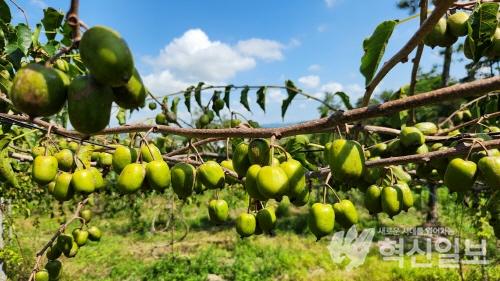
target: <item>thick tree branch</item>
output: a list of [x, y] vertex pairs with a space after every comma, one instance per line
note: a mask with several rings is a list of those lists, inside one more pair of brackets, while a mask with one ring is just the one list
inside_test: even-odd
[[363, 98], [362, 106], [367, 106], [374, 90], [392, 68], [400, 62], [406, 60], [408, 56], [414, 49], [432, 29], [442, 16], [445, 14], [449, 7], [453, 5], [454, 0], [440, 0], [431, 14], [409, 40], [392, 58], [385, 62], [381, 69], [380, 69], [366, 88], [365, 94]]
[[[376, 160], [367, 161], [366, 164], [367, 167], [385, 166], [392, 165], [398, 165], [410, 163], [425, 162], [438, 158], [444, 158], [449, 157], [466, 155], [470, 151], [478, 151], [483, 149], [482, 145], [475, 143], [471, 148], [471, 144], [462, 143], [454, 147], [448, 149], [436, 151], [423, 154], [408, 155], [404, 156], [393, 157]], [[488, 149], [500, 147], [500, 139], [496, 139], [495, 140], [485, 141], [481, 143]]]
[[[474, 143], [473, 145], [469, 144], [462, 143], [454, 147], [448, 149], [436, 151], [423, 154], [418, 154], [384, 158], [383, 159], [366, 161], [366, 167], [376, 167], [381, 166], [400, 165], [410, 163], [416, 163], [427, 162], [433, 159], [467, 155], [471, 151], [479, 151], [484, 149], [480, 144]], [[496, 148], [500, 148], [500, 139], [493, 140], [481, 142], [483, 146], [489, 149]], [[318, 170], [309, 172], [308, 176], [313, 177], [330, 173], [330, 169], [327, 167]]]
[[[155, 132], [169, 133], [194, 138], [217, 138], [240, 137], [247, 138], [270, 137], [275, 136], [279, 138], [301, 134], [316, 133], [335, 128], [337, 126], [370, 118], [392, 114], [400, 111], [422, 106], [465, 97], [483, 95], [493, 91], [500, 90], [500, 76], [455, 85], [421, 94], [387, 102], [382, 104], [359, 108], [347, 111], [339, 111], [329, 117], [308, 121], [303, 123], [281, 128], [235, 128], [213, 129], [202, 129], [180, 128], [161, 125], [153, 125], [143, 124], [127, 125], [104, 130], [94, 135], [105, 135], [134, 132], [146, 132], [155, 127]], [[51, 124], [38, 118], [33, 119], [23, 116], [0, 113], [0, 117], [8, 118], [24, 122], [30, 122], [43, 127], [48, 128]], [[52, 132], [69, 137], [85, 139], [89, 137], [78, 132], [52, 125]]]
[[500, 116], [500, 112], [493, 112], [495, 113], [486, 114], [482, 116], [464, 123], [462, 123], [456, 126], [449, 128], [443, 130], [438, 133], [438, 135], [445, 135], [449, 133], [450, 132], [472, 125], [474, 125], [478, 124], [484, 120], [490, 119], [493, 118], [498, 117]]

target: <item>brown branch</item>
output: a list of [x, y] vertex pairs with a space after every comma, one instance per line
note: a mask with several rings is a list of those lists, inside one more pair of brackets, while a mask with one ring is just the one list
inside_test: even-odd
[[454, 0], [440, 0], [431, 14], [409, 40], [392, 58], [385, 62], [381, 69], [380, 69], [366, 88], [365, 94], [363, 98], [362, 106], [366, 106], [368, 105], [372, 94], [375, 89], [391, 69], [399, 63], [406, 60], [408, 56], [418, 44], [422, 42], [423, 38], [429, 33], [439, 20], [447, 11], [450, 6], [454, 3]]
[[[407, 97], [377, 105], [359, 108], [347, 111], [339, 111], [328, 117], [317, 119], [286, 127], [276, 128], [239, 128], [205, 129], [180, 128], [163, 125], [154, 125], [142, 124], [128, 125], [106, 129], [93, 135], [105, 135], [134, 132], [145, 132], [149, 130], [153, 127], [157, 127], [157, 132], [174, 134], [194, 138], [216, 138], [239, 137], [247, 138], [270, 137], [274, 135], [279, 138], [301, 134], [317, 133], [348, 123], [391, 114], [401, 111], [425, 105], [433, 104], [464, 97], [483, 95], [496, 90], [500, 90], [500, 76], [493, 77], [455, 85], [421, 94]], [[33, 119], [23, 116], [0, 113], [0, 117], [13, 119], [24, 122], [31, 122], [43, 127], [48, 128], [51, 124], [38, 118]], [[87, 139], [89, 136], [57, 126], [52, 126], [52, 132], [68, 137]]]
[[[400, 130], [392, 128], [380, 126], [368, 125], [357, 124], [355, 125], [347, 125], [347, 128], [351, 130], [366, 131], [364, 132], [375, 133], [385, 135], [397, 136], [400, 134]], [[442, 141], [447, 140], [451, 137], [443, 136], [434, 136], [430, 135], [425, 137], [427, 141]], [[332, 131], [332, 128], [330, 128], [325, 130], [321, 132], [327, 132]], [[342, 126], [341, 130], [345, 132], [345, 126]]]
[[36, 254], [36, 261], [28, 281], [30, 281], [34, 280], [34, 277], [39, 268], [41, 260], [42, 260], [44, 254], [47, 250], [55, 241], [65, 230], [73, 221], [81, 219], [79, 215], [81, 210], [89, 200], [88, 198], [87, 198], [82, 201], [78, 203], [77, 207], [73, 215], [70, 220], [69, 220], [65, 223], [61, 225], [51, 238]]
[[64, 55], [70, 53], [74, 49], [78, 48], [78, 45], [81, 37], [80, 34], [80, 25], [83, 23], [79, 19], [79, 0], [71, 0], [71, 5], [69, 10], [66, 15], [66, 19], [68, 23], [72, 29], [72, 44], [67, 47], [63, 47], [56, 53], [46, 61], [45, 65], [48, 66], [52, 64], [59, 58]]
[[66, 15], [66, 19], [68, 23], [72, 28], [73, 29], [72, 34], [73, 41], [79, 41], [81, 36], [80, 35], [80, 30], [79, 9], [79, 0], [71, 0], [71, 3], [70, 8], [67, 14]]
[[498, 117], [500, 116], [500, 112], [493, 112], [495, 113], [486, 114], [482, 116], [469, 121], [450, 128], [448, 128], [439, 132], [438, 135], [445, 135], [455, 130], [472, 125], [478, 124], [480, 122], [487, 119]]
[[[470, 144], [461, 143], [455, 147], [449, 148], [450, 149], [436, 151], [423, 154], [408, 155], [404, 156], [393, 157], [376, 160], [367, 161], [366, 164], [367, 167], [385, 166], [393, 165], [397, 165], [409, 163], [426, 162], [436, 158], [442, 158], [456, 156], [466, 155], [470, 151], [476, 151], [484, 149], [479, 143], [475, 143], [471, 146]], [[489, 149], [494, 148], [500, 148], [500, 139], [496, 139], [488, 141], [481, 142], [485, 147]]]
[[446, 124], [448, 122], [459, 112], [463, 110], [473, 104], [481, 100], [492, 96], [496, 96], [500, 94], [500, 93], [489, 93], [491, 94], [481, 96], [470, 101], [460, 106], [460, 108], [455, 111], [444, 120], [438, 124], [438, 128], [440, 128]]
[[[225, 138], [208, 138], [192, 143], [192, 146], [199, 146], [213, 142], [215, 142], [225, 140]], [[189, 150], [190, 148], [189, 146], [185, 146], [185, 147], [180, 148], [165, 154], [165, 156], [172, 156], [180, 154]]]
[[[441, 150], [427, 153], [423, 154], [418, 154], [401, 156], [385, 158], [377, 160], [370, 160], [365, 162], [366, 167], [372, 167], [396, 165], [400, 165], [404, 164], [411, 163], [427, 162], [433, 159], [440, 158], [445, 158], [449, 157], [466, 155], [471, 151], [478, 151], [483, 149], [483, 144], [487, 149], [496, 148], [500, 148], [500, 139], [494, 139], [496, 140], [484, 141], [481, 146], [479, 143], [468, 144], [462, 143], [454, 147], [445, 150]], [[330, 173], [330, 169], [326, 167], [318, 170], [309, 172], [307, 176], [310, 177], [324, 176]]]
[[[198, 166], [202, 164], [201, 162], [192, 160], [188, 158], [184, 158], [182, 159], [174, 157], [164, 156], [163, 155], [163, 159], [168, 162], [171, 163], [186, 163], [190, 164], [194, 166]], [[231, 170], [230, 170], [223, 167], [222, 168], [224, 171], [225, 175], [229, 176], [240, 182], [242, 182], [239, 178], [237, 173]]]

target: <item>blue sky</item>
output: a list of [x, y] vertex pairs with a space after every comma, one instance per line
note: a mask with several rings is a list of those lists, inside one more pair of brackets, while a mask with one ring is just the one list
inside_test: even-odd
[[[406, 18], [409, 14], [396, 8], [396, 0], [375, 1], [321, 0], [258, 0], [248, 1], [212, 0], [152, 1], [82, 0], [80, 4], [80, 17], [88, 25], [107, 25], [119, 31], [127, 41], [134, 55], [136, 65], [150, 89], [157, 95], [166, 94], [202, 80], [211, 83], [229, 83], [240, 85], [282, 84], [285, 79], [291, 79], [306, 92], [321, 96], [324, 91], [342, 90], [349, 94], [353, 102], [363, 94], [364, 79], [359, 70], [363, 39], [371, 34], [376, 25], [384, 20]], [[252, 114], [235, 103], [233, 108], [239, 110], [250, 118], [265, 123], [281, 123], [280, 108], [285, 91], [268, 91], [266, 114], [255, 103], [254, 95], [250, 94]], [[43, 7], [51, 6], [66, 12], [70, 0], [17, 0], [18, 4], [26, 10], [31, 26], [41, 19]], [[284, 122], [302, 121], [318, 117], [317, 103], [299, 98], [292, 103]], [[398, 25], [390, 41], [383, 61], [396, 52], [418, 27], [418, 19]], [[411, 64], [405, 63], [394, 68], [377, 90], [394, 89], [409, 83]], [[434, 49], [426, 48], [422, 62], [423, 69], [428, 70], [435, 64], [440, 64], [439, 48]], [[455, 61], [452, 67], [452, 77], [464, 76], [463, 63]], [[147, 110], [144, 114], [134, 115], [134, 119], [150, 117], [155, 115]], [[24, 20], [20, 14], [15, 13], [16, 21]], [[239, 101], [239, 94], [235, 92], [233, 102]], [[188, 114], [183, 112], [179, 115], [186, 118]]]

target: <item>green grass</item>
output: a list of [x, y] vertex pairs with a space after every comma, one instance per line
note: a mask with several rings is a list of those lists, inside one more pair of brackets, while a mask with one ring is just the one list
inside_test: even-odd
[[[164, 219], [169, 216], [165, 208], [170, 202], [163, 196], [137, 200], [142, 204], [140, 215], [131, 216], [131, 206], [116, 205], [114, 213], [104, 213], [92, 220], [91, 225], [97, 225], [105, 232], [101, 242], [92, 242], [81, 248], [77, 256], [71, 259], [63, 258], [64, 270], [62, 280], [86, 281], [98, 280], [207, 280], [209, 274], [212, 279], [219, 277], [225, 280], [448, 280], [459, 280], [458, 269], [442, 269], [437, 267], [437, 255], [433, 254], [434, 266], [430, 268], [410, 268], [410, 257], [405, 257], [405, 266], [401, 269], [396, 262], [382, 260], [377, 248], [373, 244], [369, 255], [362, 266], [351, 271], [346, 271], [343, 266], [334, 264], [327, 249], [329, 242], [327, 237], [317, 243], [307, 228], [306, 215], [307, 207], [289, 209], [289, 215], [279, 218], [274, 237], [262, 235], [244, 239], [238, 237], [231, 222], [221, 226], [213, 226], [207, 219], [208, 214], [206, 207], [211, 195], [204, 195], [182, 208], [184, 217], [190, 230], [185, 239], [170, 246], [172, 231], [152, 233], [149, 230], [152, 217], [157, 213], [162, 214]], [[40, 248], [58, 226], [57, 219], [35, 214], [29, 218], [16, 217], [15, 228], [26, 261], [19, 267], [29, 273], [35, 250]], [[398, 226], [409, 227], [420, 225], [425, 219], [424, 215], [414, 209], [407, 213], [398, 215], [392, 220], [381, 214], [378, 220], [372, 219], [364, 209], [360, 207], [360, 227]], [[238, 213], [245, 210], [245, 197], [238, 191], [233, 191], [231, 197], [226, 191], [220, 195], [227, 200], [232, 208], [231, 217], [236, 217]], [[440, 205], [441, 218], [453, 228], [457, 212], [451, 204], [447, 206]], [[466, 266], [464, 270], [466, 280], [481, 280], [481, 266]], [[488, 273], [490, 280], [500, 280], [500, 267], [493, 265], [484, 268]], [[175, 226], [174, 238], [178, 239], [184, 231], [183, 224], [178, 220]], [[359, 194], [351, 193], [347, 196], [359, 203]], [[463, 231], [467, 235], [473, 235], [473, 227], [465, 227]], [[98, 201], [94, 209], [101, 209]], [[9, 245], [9, 249], [18, 249], [13, 245]], [[378, 235], [376, 239], [384, 238]]]

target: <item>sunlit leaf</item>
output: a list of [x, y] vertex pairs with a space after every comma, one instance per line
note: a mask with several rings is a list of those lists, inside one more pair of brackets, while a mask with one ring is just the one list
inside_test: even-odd
[[364, 54], [361, 60], [360, 72], [364, 75], [365, 79], [365, 84], [368, 85], [371, 81], [385, 52], [386, 46], [390, 38], [397, 23], [394, 19], [390, 21], [385, 21], [379, 24], [376, 28], [371, 37], [364, 40], [363, 43]]
[[265, 113], [265, 108], [266, 102], [265, 98], [267, 90], [267, 87], [263, 86], [258, 89], [256, 93], [257, 95], [257, 103], [261, 108]]
[[248, 86], [246, 86], [242, 89], [240, 97], [240, 103], [249, 111], [251, 111], [249, 106], [248, 99], [248, 93], [250, 89]]
[[286, 89], [288, 96], [285, 100], [283, 100], [281, 108], [281, 115], [283, 119], [285, 115], [288, 108], [292, 101], [295, 97], [301, 90], [297, 88], [296, 87], [294, 83], [290, 80], [286, 80], [285, 83]]
[[204, 84], [204, 82], [199, 82], [197, 86], [196, 85], [195, 94], [195, 99], [199, 107], [203, 108], [203, 107], [201, 99], [201, 91]]

